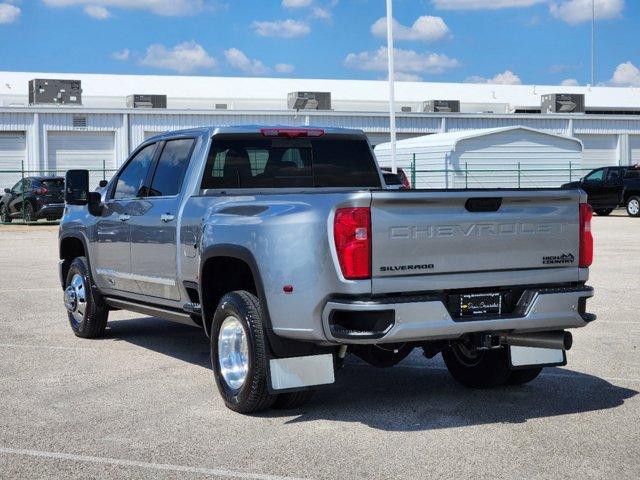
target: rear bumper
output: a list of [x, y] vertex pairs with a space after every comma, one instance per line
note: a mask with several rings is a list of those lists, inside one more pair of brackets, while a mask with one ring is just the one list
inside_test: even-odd
[[[363, 344], [425, 341], [456, 338], [468, 333], [498, 331], [543, 331], [582, 327], [595, 319], [595, 315], [586, 313], [586, 300], [594, 295], [593, 287], [578, 287], [531, 290], [521, 315], [467, 320], [454, 319], [440, 299], [430, 299], [426, 297], [388, 299], [366, 301], [341, 299], [328, 301], [323, 310], [322, 318], [325, 335], [331, 342], [350, 344], [358, 343]], [[364, 331], [348, 330], [335, 323], [346, 317], [352, 325], [361, 321], [375, 326], [375, 330]]]

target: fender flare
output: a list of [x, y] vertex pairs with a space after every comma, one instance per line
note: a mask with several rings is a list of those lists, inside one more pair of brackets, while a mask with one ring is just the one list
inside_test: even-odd
[[[78, 240], [82, 243], [85, 254], [85, 257], [89, 266], [89, 273], [93, 284], [94, 283], [93, 278], [91, 265], [91, 261], [89, 257], [88, 243], [86, 238], [81, 232], [74, 231], [60, 233], [58, 245], [59, 247], [60, 271], [60, 277], [61, 285], [64, 290], [65, 286], [65, 279], [62, 274], [63, 271], [62, 264], [64, 260], [62, 256], [62, 252], [61, 247], [64, 240], [71, 238]], [[92, 286], [96, 289], [95, 285]]]
[[[201, 255], [199, 270], [199, 278], [198, 287], [199, 295], [202, 304], [203, 314], [205, 314], [204, 303], [205, 296], [202, 287], [203, 272], [204, 266], [209, 259], [220, 257], [227, 257], [237, 259], [243, 261], [248, 265], [253, 277], [256, 286], [258, 297], [261, 302], [265, 315], [265, 323], [269, 331], [272, 331], [272, 326], [267, 304], [261, 275], [254, 256], [248, 248], [231, 244], [218, 244], [206, 248]], [[207, 329], [207, 321], [204, 322], [205, 333], [209, 336]], [[215, 311], [216, 306], [213, 306], [213, 311]]]

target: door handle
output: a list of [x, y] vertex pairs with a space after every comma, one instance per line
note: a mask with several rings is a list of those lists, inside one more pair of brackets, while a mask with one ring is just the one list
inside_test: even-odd
[[121, 214], [120, 213], [119, 218], [121, 222], [125, 222], [129, 220], [130, 220], [130, 215], [126, 214]]
[[168, 214], [162, 214], [161, 217], [160, 217], [163, 222], [167, 223], [173, 221], [175, 218], [175, 216], [167, 213]]

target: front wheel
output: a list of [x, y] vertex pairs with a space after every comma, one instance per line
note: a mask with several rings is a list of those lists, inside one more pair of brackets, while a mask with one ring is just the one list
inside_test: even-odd
[[106, 329], [108, 318], [108, 307], [103, 301], [99, 293], [94, 290], [90, 278], [90, 271], [86, 257], [76, 257], [71, 264], [67, 276], [64, 294], [64, 303], [67, 310], [70, 324], [75, 335], [82, 338], [94, 338], [102, 336]]
[[504, 348], [488, 350], [479, 350], [466, 343], [454, 343], [444, 350], [442, 354], [447, 368], [456, 381], [465, 386], [472, 388], [490, 388], [500, 386], [507, 383], [512, 373], [509, 366], [508, 350]]
[[263, 310], [259, 300], [254, 294], [246, 291], [234, 291], [223, 296], [215, 312], [211, 329], [210, 341], [212, 366], [217, 387], [227, 407], [239, 413], [255, 413], [270, 408], [276, 400], [276, 395], [269, 394], [267, 382], [267, 348], [263, 324]]
[[640, 197], [638, 196], [633, 196], [628, 199], [626, 208], [629, 216], [636, 217], [640, 216]]
[[599, 216], [606, 216], [610, 215], [613, 211], [613, 209], [609, 209], [611, 208], [607, 209], [594, 209], [594, 212]]

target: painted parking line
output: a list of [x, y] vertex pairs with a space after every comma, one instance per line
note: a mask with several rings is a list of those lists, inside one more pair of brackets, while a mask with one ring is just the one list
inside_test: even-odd
[[132, 460], [114, 458], [80, 455], [56, 452], [0, 447], [0, 454], [31, 457], [37, 458], [57, 460], [63, 460], [75, 462], [112, 465], [117, 466], [142, 468], [150, 470], [189, 473], [214, 477], [235, 478], [257, 480], [296, 480], [295, 477], [286, 477], [264, 474], [242, 472], [218, 468], [197, 467], [160, 463], [156, 463]]

